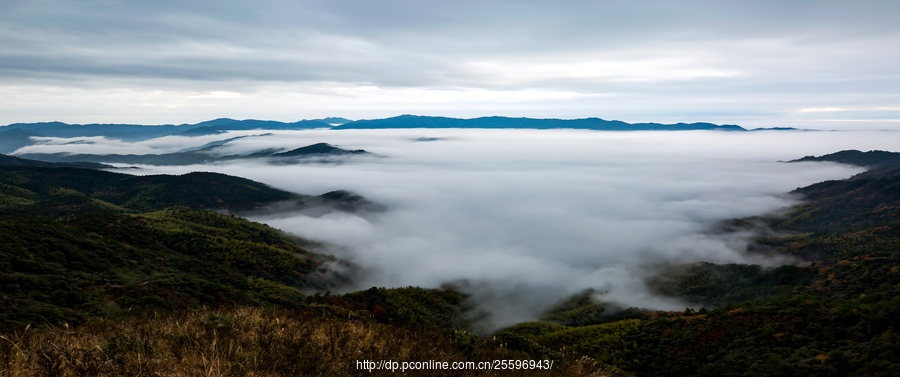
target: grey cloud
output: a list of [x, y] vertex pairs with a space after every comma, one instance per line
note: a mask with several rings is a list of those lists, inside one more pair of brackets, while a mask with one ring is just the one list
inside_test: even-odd
[[[751, 122], [758, 126], [787, 125], [792, 121], [823, 121], [796, 111], [806, 107], [896, 105], [900, 33], [896, 20], [900, 5], [889, 0], [829, 1], [572, 1], [561, 4], [538, 1], [254, 1], [77, 1], [43, 0], [0, 2], [0, 88], [10, 96], [0, 107], [8, 122], [58, 120], [87, 123], [101, 121], [184, 123], [218, 117], [295, 119], [338, 115], [359, 118], [385, 117], [406, 113], [459, 116], [497, 115], [563, 117], [599, 116], [632, 121], [715, 121], [723, 123]], [[197, 100], [198, 95], [214, 90], [241, 94], [238, 99]], [[894, 119], [893, 115], [869, 111], [861, 119]], [[537, 93], [532, 100], [511, 99], [509, 93]], [[466, 101], [471, 91], [490, 94]], [[43, 100], [30, 98], [37, 92], [45, 96]], [[93, 100], [101, 96], [114, 102]]]
[[[350, 82], [372, 82], [383, 85], [453, 84], [440, 79], [457, 80], [469, 84], [480, 77], [466, 78], [466, 72], [455, 62], [501, 59], [567, 58], [569, 54], [603, 50], [615, 57], [639, 52], [651, 55], [686, 46], [696, 48], [715, 43], [772, 38], [805, 38], [802, 44], [835, 43], [834, 35], [849, 38], [877, 33], [897, 35], [885, 3], [850, 4], [838, 2], [816, 2], [816, 6], [767, 2], [651, 2], [647, 3], [579, 2], [562, 5], [542, 2], [413, 2], [401, 1], [289, 2], [285, 1], [243, 2], [60, 2], [48, 1], [14, 5], [4, 16], [6, 25], [0, 47], [7, 68], [88, 75], [159, 76], [194, 80], [245, 79], [284, 81], [327, 80]], [[392, 67], [414, 78], [406, 82], [391, 77]], [[821, 41], [813, 40], [812, 35], [829, 35]], [[739, 54], [741, 59], [753, 60], [755, 56]]]

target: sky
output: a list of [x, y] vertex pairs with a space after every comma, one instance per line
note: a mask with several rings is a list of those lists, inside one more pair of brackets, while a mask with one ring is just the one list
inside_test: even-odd
[[[407, 286], [436, 287], [458, 282], [489, 314], [487, 329], [537, 318], [549, 305], [588, 288], [600, 291], [597, 299], [620, 306], [680, 311], [697, 305], [654, 295], [643, 283], [662, 264], [704, 261], [718, 263], [751, 263], [773, 266], [797, 261], [746, 253], [750, 233], [721, 234], [711, 231], [721, 220], [779, 212], [802, 199], [788, 194], [792, 189], [829, 179], [844, 179], [863, 169], [834, 163], [781, 163], [808, 155], [821, 155], [849, 148], [890, 149], [898, 145], [898, 133], [886, 131], [809, 132], [805, 131], [726, 132], [706, 131], [653, 132], [602, 132], [578, 130], [362, 130], [244, 131], [194, 138], [180, 136], [130, 143], [136, 154], [172, 151], [240, 135], [254, 135], [232, 141], [224, 149], [240, 155], [267, 149], [291, 149], [324, 141], [346, 149], [365, 149], [374, 155], [349, 157], [336, 163], [268, 164], [265, 159], [237, 160], [208, 165], [154, 166], [123, 170], [132, 174], [179, 174], [194, 171], [215, 171], [252, 179], [292, 192], [315, 195], [338, 189], [350, 190], [386, 207], [386, 212], [310, 214], [303, 212], [283, 212], [249, 217], [285, 231], [327, 243], [320, 251], [348, 260], [360, 268], [348, 290]], [[83, 146], [70, 140], [30, 147], [29, 152], [80, 151]], [[95, 153], [121, 151], [124, 143], [92, 140]]]
[[548, 1], [277, 0], [235, 1], [0, 0], [0, 124], [57, 120], [72, 123], [182, 124], [223, 117], [290, 121], [336, 116], [358, 119], [382, 118], [404, 114], [447, 116], [467, 118], [494, 115], [557, 118], [596, 117], [634, 122], [708, 122], [756, 127], [790, 126], [821, 129], [900, 129], [900, 2], [889, 0], [833, 1], [728, 0]]

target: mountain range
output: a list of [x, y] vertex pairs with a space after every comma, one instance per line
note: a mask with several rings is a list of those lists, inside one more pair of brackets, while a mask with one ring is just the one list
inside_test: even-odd
[[[192, 124], [170, 125], [100, 124], [69, 124], [60, 122], [18, 123], [0, 127], [0, 153], [12, 153], [22, 147], [36, 143], [34, 138], [47, 137], [64, 138], [100, 136], [127, 141], [138, 141], [172, 135], [183, 136], [200, 136], [242, 130], [369, 129], [450, 128], [485, 129], [576, 129], [610, 131], [667, 131], [700, 130], [749, 131], [737, 125], [718, 125], [710, 123], [680, 123], [672, 124], [650, 123], [633, 123], [595, 118], [573, 119], [544, 119], [503, 117], [497, 116], [468, 119], [428, 116], [402, 115], [392, 118], [353, 121], [348, 119], [335, 117], [293, 122], [284, 122], [264, 120], [239, 120], [223, 118]], [[770, 128], [774, 130], [787, 130], [793, 128]]]
[[575, 129], [613, 131], [661, 131], [704, 130], [747, 131], [738, 125], [718, 125], [710, 123], [681, 123], [671, 124], [649, 123], [630, 123], [614, 120], [606, 120], [598, 118], [570, 119], [545, 119], [502, 117], [496, 116], [467, 119], [428, 116], [403, 115], [395, 117], [371, 120], [359, 120], [338, 125], [333, 129], [377, 129], [436, 128], [495, 129]]

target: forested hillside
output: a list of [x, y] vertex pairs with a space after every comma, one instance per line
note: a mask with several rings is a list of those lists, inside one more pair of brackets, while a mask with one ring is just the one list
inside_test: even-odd
[[609, 363], [639, 375], [710, 375], [830, 375], [900, 375], [900, 335], [895, 322], [900, 316], [900, 223], [897, 215], [900, 204], [897, 169], [900, 153], [878, 152], [878, 159], [842, 160], [849, 155], [859, 158], [867, 155], [857, 150], [815, 159], [859, 163], [874, 170], [846, 180], [824, 182], [794, 190], [807, 200], [785, 215], [733, 220], [723, 227], [736, 228], [765, 225], [765, 236], [759, 236], [749, 250], [794, 256], [798, 263], [775, 268], [747, 265], [700, 263], [672, 266], [647, 282], [660, 293], [703, 307], [679, 312], [653, 312], [637, 310], [612, 310], [612, 306], [590, 299], [590, 292], [563, 303], [547, 313], [542, 322], [522, 324], [501, 331], [522, 336], [550, 349], [564, 349]]
[[4, 241], [0, 249], [0, 289], [5, 307], [0, 316], [2, 328], [23, 327], [29, 323], [81, 322], [91, 317], [167, 309], [182, 309], [207, 305], [233, 305], [268, 303], [292, 306], [309, 291], [324, 290], [341, 283], [343, 278], [326, 269], [325, 263], [340, 263], [333, 258], [308, 251], [309, 242], [292, 237], [267, 226], [205, 209], [250, 210], [269, 203], [304, 198], [248, 180], [212, 173], [193, 173], [181, 176], [139, 176], [65, 167], [0, 166], [0, 235]]

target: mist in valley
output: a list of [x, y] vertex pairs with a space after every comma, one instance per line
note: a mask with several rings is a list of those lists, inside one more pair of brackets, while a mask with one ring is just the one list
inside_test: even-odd
[[828, 179], [844, 179], [864, 169], [831, 163], [785, 163], [781, 161], [851, 149], [891, 149], [900, 143], [900, 132], [814, 132], [792, 131], [740, 132], [693, 131], [679, 132], [604, 132], [561, 130], [367, 130], [245, 131], [199, 137], [172, 136], [133, 143], [99, 138], [45, 139], [16, 153], [123, 153], [168, 153], [242, 135], [222, 146], [217, 153], [246, 154], [265, 149], [291, 149], [323, 141], [347, 149], [365, 149], [373, 154], [294, 164], [270, 164], [263, 160], [232, 160], [217, 164], [181, 166], [142, 166], [124, 171], [135, 174], [173, 174], [194, 171], [214, 171], [249, 178], [292, 192], [317, 194], [340, 189], [354, 192], [388, 208], [383, 212], [329, 213], [280, 212], [250, 218], [330, 246], [321, 250], [352, 262], [361, 271], [350, 290], [381, 286], [439, 287], [449, 283], [465, 289], [489, 315], [489, 328], [532, 319], [564, 297], [589, 289], [598, 291], [597, 299], [621, 306], [680, 311], [693, 304], [653, 295], [643, 283], [656, 266], [680, 262], [750, 263], [774, 266], [795, 261], [746, 253], [750, 233], [716, 233], [711, 230], [722, 220], [778, 212], [802, 200], [787, 193], [792, 189]]

